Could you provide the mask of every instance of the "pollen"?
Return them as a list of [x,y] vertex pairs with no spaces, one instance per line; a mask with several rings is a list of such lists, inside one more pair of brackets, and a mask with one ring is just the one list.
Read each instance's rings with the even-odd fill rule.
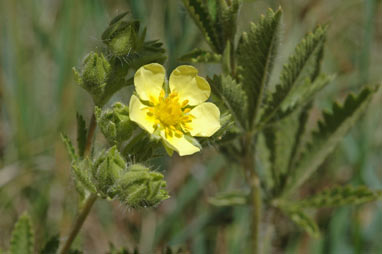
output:
[[189,125],[194,117],[188,113],[192,110],[187,106],[188,104],[188,100],[180,101],[177,93],[173,92],[166,96],[164,91],[162,88],[159,98],[150,98],[150,104],[152,105],[147,107],[147,116],[152,119],[155,123],[154,128],[164,130],[166,138],[174,136],[178,138],[182,137],[185,132],[189,132],[192,128]]

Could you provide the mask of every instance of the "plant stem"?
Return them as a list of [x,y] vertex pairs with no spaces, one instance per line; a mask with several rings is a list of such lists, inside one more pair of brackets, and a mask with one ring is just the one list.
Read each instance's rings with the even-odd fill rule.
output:
[[[89,196],[86,200],[84,205],[80,213],[75,221],[70,233],[63,246],[60,252],[59,253],[61,254],[67,254],[72,244],[80,230],[91,209],[93,205],[97,199],[97,195],[93,193],[89,195]],[[87,157],[89,155],[92,143],[92,142],[97,124],[94,112],[93,112],[89,126],[84,152],[84,157]]]
[[68,237],[63,246],[60,252],[60,254],[67,254],[74,240],[81,228],[85,220],[91,209],[97,198],[97,194],[91,194],[87,199],[81,212],[77,218]]
[[252,208],[252,220],[251,231],[252,249],[252,253],[256,254],[260,253],[259,242],[259,231],[261,219],[261,213],[262,205],[261,194],[260,181],[258,176],[255,170],[254,156],[253,141],[252,143],[253,137],[249,134],[244,136],[243,144],[244,148],[244,156],[243,165],[248,183],[250,187],[251,191],[251,198],[250,200]]

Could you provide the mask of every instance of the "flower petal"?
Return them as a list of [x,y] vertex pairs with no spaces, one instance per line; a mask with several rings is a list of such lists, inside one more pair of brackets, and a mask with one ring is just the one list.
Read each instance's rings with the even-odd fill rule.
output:
[[152,134],[154,131],[153,125],[154,123],[147,115],[147,111],[143,109],[147,107],[147,106],[143,104],[137,96],[133,95],[132,95],[130,100],[129,107],[129,114],[130,120],[134,121],[135,122],[142,128]]
[[149,101],[151,97],[158,98],[161,92],[165,78],[165,70],[163,66],[157,63],[148,64],[143,66],[139,68],[135,74],[134,78],[134,82],[136,91],[140,98],[145,101]]
[[164,131],[160,131],[162,132],[160,134],[167,146],[174,150],[178,152],[180,156],[190,155],[200,151],[199,147],[196,146],[192,144],[183,136],[179,138],[174,136],[172,137],[166,137]]
[[194,108],[189,113],[195,117],[189,125],[192,129],[190,130],[191,136],[208,137],[212,136],[221,126],[220,123],[220,112],[218,108],[215,104],[208,102],[199,105]]
[[198,70],[192,66],[187,65],[183,65],[178,67],[170,74],[169,84],[171,92],[177,92],[181,101],[188,100],[188,105],[197,105],[205,101],[209,98],[211,91],[210,85],[208,83],[205,79],[197,75]]

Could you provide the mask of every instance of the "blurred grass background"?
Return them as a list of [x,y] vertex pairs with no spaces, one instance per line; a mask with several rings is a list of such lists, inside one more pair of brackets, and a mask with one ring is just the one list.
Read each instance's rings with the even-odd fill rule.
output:
[[[101,47],[100,35],[112,17],[126,10],[148,27],[148,39],[161,39],[168,52],[167,71],[178,65],[177,58],[195,47],[207,47],[179,0],[81,0],[0,0],[0,244],[0,248],[7,249],[12,228],[19,215],[26,210],[32,215],[39,249],[48,237],[60,233],[67,234],[77,210],[76,194],[70,178],[69,160],[59,137],[60,130],[75,138],[75,116],[76,110],[88,117],[92,109],[91,98],[74,83],[71,67],[79,65],[88,52]],[[219,209],[209,206],[206,199],[215,193],[243,186],[240,170],[219,156],[212,149],[205,153],[185,158],[174,157],[166,163],[166,176],[172,198],[154,210],[129,210],[117,204],[98,200],[74,246],[84,246],[85,253],[105,253],[110,243],[130,248],[139,247],[145,254],[153,244],[163,246],[167,243],[188,249],[193,253],[245,253],[248,221],[248,208]],[[283,62],[299,40],[317,24],[330,23],[324,62],[324,71],[337,74],[337,79],[324,91],[316,102],[317,108],[326,108],[332,98],[338,98],[366,84],[380,83],[382,79],[382,0],[259,0],[244,2],[239,18],[239,31],[247,29],[249,21],[254,21],[269,8],[282,7],[284,11],[281,49],[279,63]],[[277,243],[284,253],[382,253],[382,204],[382,202],[360,206],[321,210],[316,215],[323,235],[318,239],[312,239],[289,224],[284,226],[295,233],[284,235]],[[364,184],[374,189],[382,189],[382,94],[378,94],[367,113],[302,191],[301,196],[316,192],[324,187],[345,183]],[[216,66],[199,65],[204,75],[216,72]],[[122,91],[116,99],[128,102],[128,91]]]

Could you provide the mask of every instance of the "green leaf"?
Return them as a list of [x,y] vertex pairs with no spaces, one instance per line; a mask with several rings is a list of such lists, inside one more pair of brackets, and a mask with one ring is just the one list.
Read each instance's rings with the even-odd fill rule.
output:
[[86,123],[84,119],[81,114],[77,113],[76,115],[77,123],[77,141],[78,151],[80,157],[83,157],[86,144],[87,136],[87,132]]
[[223,76],[217,76],[215,75],[212,80],[209,80],[212,88],[212,92],[220,98],[228,109],[229,109],[232,115],[242,128],[246,127],[248,123],[248,113],[247,96],[244,91],[241,85],[232,79],[229,75]]
[[92,164],[88,157],[87,158],[83,160],[72,164],[72,169],[74,180],[77,183],[75,184],[87,188],[85,189],[93,193],[96,193],[96,188],[94,184],[91,179],[91,172]]
[[292,174],[288,179],[286,190],[289,192],[296,189],[310,177],[325,159],[333,150],[339,141],[341,141],[344,136],[347,132],[355,123],[365,110],[372,96],[376,89],[365,88],[356,96],[352,94],[348,95],[343,105],[342,106],[337,103],[334,103],[332,112],[323,112],[323,120],[318,123],[318,130],[313,132],[311,142],[305,147],[305,151],[297,161],[296,165],[292,165],[293,169]]
[[11,239],[10,248],[10,254],[33,254],[34,252],[34,238],[31,224],[29,216],[27,214],[23,214],[18,220],[13,230]]
[[220,38],[217,32],[213,19],[210,14],[207,6],[200,0],[182,0],[186,8],[196,24],[199,28],[204,36],[207,42],[210,46],[212,50],[218,53],[222,53],[224,49],[224,39]]
[[233,192],[220,193],[215,196],[208,199],[208,202],[213,205],[216,206],[220,207],[225,206],[233,206],[246,205],[248,202],[248,194],[243,192],[244,191],[231,191]]
[[281,14],[282,14],[280,8],[276,13],[271,10],[264,16],[262,16],[258,24],[251,24],[250,32],[242,34],[238,49],[238,59],[241,71],[239,72],[243,83],[243,88],[247,91],[248,99],[249,117],[250,127],[252,126],[263,99],[264,91],[268,83],[270,74],[271,74],[278,44],[279,31]]
[[197,48],[195,48],[195,49],[179,58],[178,60],[183,62],[200,63],[217,63],[221,61],[222,56],[219,54],[201,49]]
[[[311,97],[316,91],[321,89],[329,80],[324,79],[315,84],[313,83],[318,75],[320,70],[320,64],[323,54],[323,49],[326,33],[326,27],[318,26],[313,33],[309,33],[305,37],[297,46],[293,54],[289,58],[288,62],[284,66],[281,73],[280,84],[276,86],[275,91],[271,94],[266,103],[266,107],[261,118],[261,122],[267,122],[275,116],[280,111],[286,110],[297,103],[295,102],[306,98],[300,96]],[[303,88],[294,88],[301,85]]]
[[227,3],[227,1],[223,0],[217,0],[217,7],[218,11],[217,15],[217,19],[215,23],[217,27],[219,27],[218,31],[221,33],[221,37],[224,38],[224,41],[229,41],[232,43],[234,42],[237,26],[237,14],[239,10],[241,0],[234,0]]
[[49,239],[42,250],[41,250],[40,254],[56,254],[58,250],[59,244],[59,235],[55,235]]
[[61,138],[65,145],[65,147],[67,151],[72,162],[74,162],[78,160],[78,155],[77,155],[74,147],[70,139],[65,134],[61,133]]
[[287,208],[283,207],[285,208],[281,208],[288,217],[297,225],[311,236],[317,238],[320,234],[319,229],[317,225],[314,220],[307,215],[301,210],[296,208]]
[[365,186],[360,186],[356,187],[348,185],[349,186],[337,186],[333,188],[327,189],[312,196],[300,201],[296,203],[297,206],[302,208],[309,207],[319,208],[324,207],[334,207],[348,205],[357,205],[382,199],[382,191],[374,191]]

